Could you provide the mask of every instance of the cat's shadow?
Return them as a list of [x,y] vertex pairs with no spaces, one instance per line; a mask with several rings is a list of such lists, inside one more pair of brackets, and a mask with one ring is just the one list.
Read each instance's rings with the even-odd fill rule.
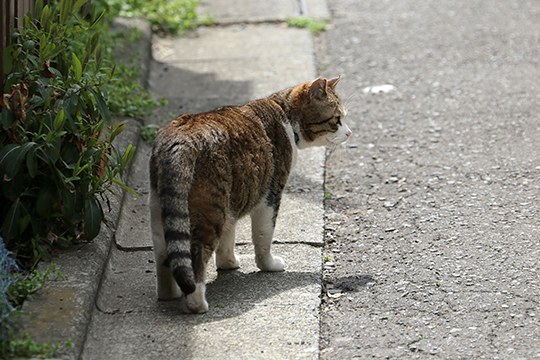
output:
[[[162,312],[166,312],[173,316],[181,316],[196,317],[197,323],[212,322],[239,316],[257,307],[279,307],[281,312],[284,307],[306,306],[303,294],[310,293],[314,301],[311,305],[318,306],[318,300],[320,293],[320,272],[308,272],[288,271],[276,273],[255,271],[248,273],[236,270],[223,271],[219,270],[214,280],[207,283],[207,300],[209,304],[209,312],[203,315],[196,315],[182,314],[180,310],[180,300],[158,302]],[[287,296],[282,296],[284,292],[288,292]]]

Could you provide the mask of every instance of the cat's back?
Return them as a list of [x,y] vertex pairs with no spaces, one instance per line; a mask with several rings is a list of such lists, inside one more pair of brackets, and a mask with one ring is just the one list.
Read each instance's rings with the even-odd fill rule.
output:
[[155,141],[154,148],[160,148],[165,145],[176,142],[187,142],[193,147],[211,147],[227,145],[235,145],[228,142],[240,139],[246,140],[246,144],[251,140],[257,139],[260,142],[265,140],[265,134],[264,127],[260,120],[244,108],[239,106],[228,106],[219,108],[212,111],[195,114],[183,114],[165,126],[159,131]]

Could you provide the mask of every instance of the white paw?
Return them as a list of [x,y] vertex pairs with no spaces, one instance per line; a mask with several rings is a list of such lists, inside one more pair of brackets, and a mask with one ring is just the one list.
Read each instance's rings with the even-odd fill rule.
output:
[[256,263],[258,268],[263,271],[275,272],[284,271],[285,267],[285,263],[283,259],[281,257],[269,255],[267,257],[263,258],[256,257]]
[[216,266],[218,269],[227,270],[232,270],[237,269],[241,266],[239,262],[235,256],[232,258],[221,258],[218,256],[216,256]]
[[196,286],[196,290],[192,293],[182,298],[181,308],[184,313],[202,314],[207,312],[209,308],[208,304],[205,297],[205,284],[199,283]]

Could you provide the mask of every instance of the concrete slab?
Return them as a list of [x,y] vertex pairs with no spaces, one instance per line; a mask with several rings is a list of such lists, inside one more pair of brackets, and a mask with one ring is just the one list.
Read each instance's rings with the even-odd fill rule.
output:
[[[274,92],[301,82],[314,80],[315,70],[313,59],[313,45],[310,33],[304,29],[294,29],[279,25],[236,25],[218,29],[212,28],[199,28],[190,38],[156,38],[153,47],[154,60],[150,82],[150,88],[157,96],[171,96],[171,105],[178,106],[185,103],[186,99],[211,99],[210,105],[230,105],[266,96]],[[183,112],[195,112],[209,109],[192,109],[184,107]]]
[[155,296],[155,272],[152,253],[148,251],[128,252],[114,250],[97,303],[99,311],[95,311],[82,359],[121,359],[125,360],[145,358],[180,359],[318,359],[318,313],[320,289],[320,272],[321,248],[304,245],[275,245],[275,253],[283,256],[288,263],[288,271],[280,273],[264,273],[256,271],[252,246],[240,246],[238,250],[242,268],[237,271],[215,272],[215,268],[209,269],[209,283],[207,289],[210,311],[203,315],[186,315],[180,313],[178,301],[158,302]]
[[250,22],[274,22],[285,21],[289,18],[298,17],[306,17],[324,20],[330,19],[330,14],[325,0],[282,0],[264,1],[242,0],[223,1],[217,0],[202,0],[199,9],[199,13],[205,15],[210,15],[216,24],[228,24]]

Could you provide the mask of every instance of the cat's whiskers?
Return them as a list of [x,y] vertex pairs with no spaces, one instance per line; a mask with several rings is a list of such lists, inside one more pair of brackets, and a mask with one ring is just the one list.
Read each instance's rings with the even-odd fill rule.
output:
[[353,96],[357,96],[359,93],[357,92],[361,89],[360,88],[356,88],[352,93],[345,97],[347,98],[343,99],[343,103],[347,104],[349,101],[353,100]]
[[340,145],[343,145],[341,144],[334,144],[332,145],[327,147],[327,149],[326,158],[329,159],[333,156]]

